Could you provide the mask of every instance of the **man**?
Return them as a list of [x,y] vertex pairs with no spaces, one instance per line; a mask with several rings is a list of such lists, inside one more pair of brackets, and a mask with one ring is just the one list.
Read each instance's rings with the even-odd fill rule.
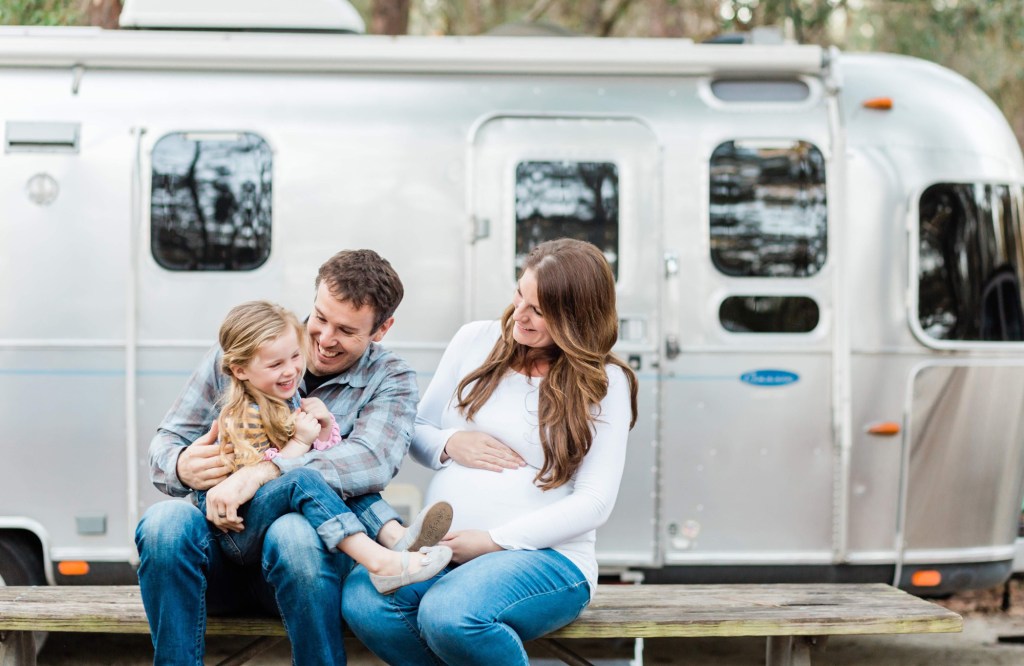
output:
[[418,397],[415,374],[400,358],[377,345],[394,323],[393,314],[403,296],[402,283],[389,263],[371,250],[342,251],[321,266],[316,281],[316,296],[306,325],[311,353],[302,388],[303,408],[319,418],[320,409],[332,412],[344,437],[338,446],[289,459],[279,457],[231,472],[221,458],[216,433],[217,401],[228,381],[219,371],[220,349],[208,353],[159,427],[150,447],[151,479],[166,494],[179,497],[205,489],[212,526],[194,504],[169,500],[149,508],[135,532],[140,555],[139,582],[152,633],[156,664],[202,664],[206,615],[260,609],[281,614],[297,664],[344,664],[340,594],[351,563],[342,553],[326,551],[317,533],[300,514],[289,514],[275,521],[265,533],[260,566],[240,567],[224,558],[212,536],[214,529],[238,529],[236,511],[263,485],[294,468],[304,467],[318,471],[329,485],[345,498],[381,491],[397,471],[411,441]]

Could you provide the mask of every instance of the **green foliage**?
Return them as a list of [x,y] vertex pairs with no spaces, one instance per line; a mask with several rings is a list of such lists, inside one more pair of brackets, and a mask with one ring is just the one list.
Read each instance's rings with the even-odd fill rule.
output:
[[42,26],[75,25],[79,23],[83,15],[81,2],[74,0],[0,0],[0,25],[25,25]]
[[1024,49],[1024,0],[1005,0],[998,2],[983,0],[875,0],[865,3],[849,40],[849,47],[906,54],[935,62],[958,72],[981,87],[1000,107],[1009,120],[1019,139],[1024,143],[1024,72],[1019,55]]
[[[954,69],[977,84],[1001,106],[1020,138],[1024,140],[1024,67],[1018,54],[1024,53],[1024,0],[411,0],[409,33],[471,35],[484,33],[506,23],[530,20],[556,24],[580,34],[625,37],[686,37],[699,42],[724,32],[744,32],[762,26],[777,26],[788,37],[802,43],[838,46],[845,50],[885,51],[919,57]],[[73,25],[85,22],[89,0],[0,0],[0,25]],[[394,0],[350,0],[368,23],[375,5]]]

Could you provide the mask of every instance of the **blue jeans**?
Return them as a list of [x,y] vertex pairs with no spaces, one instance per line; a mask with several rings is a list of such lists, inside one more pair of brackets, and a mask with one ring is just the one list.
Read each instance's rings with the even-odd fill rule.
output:
[[[290,641],[295,664],[345,664],[340,598],[342,584],[352,564],[348,556],[328,548],[306,518],[293,512],[260,527],[249,516],[245,529],[266,532],[260,548],[260,559],[241,566],[227,559],[216,538],[219,532],[198,508],[184,501],[165,501],[150,507],[138,525],[135,537],[140,557],[139,580],[155,651],[154,664],[202,665],[207,614],[218,615],[260,612],[281,616]],[[306,470],[293,470],[271,484]]]
[[[375,540],[381,527],[390,520],[401,521],[397,512],[376,493],[342,500],[317,472],[300,467],[261,486],[252,499],[239,507],[238,514],[243,520],[244,530],[240,532],[223,532],[213,528],[214,536],[227,558],[238,565],[257,563],[266,531],[276,519],[293,512],[301,513],[316,531],[328,550],[335,549],[343,539],[353,534],[363,532]],[[206,515],[206,492],[196,494],[199,510]]]
[[356,567],[346,581],[343,596],[343,616],[356,636],[381,659],[392,665],[525,665],[529,662],[522,642],[540,637],[569,623],[577,617],[590,600],[589,584],[577,567],[556,551],[547,549],[536,551],[509,550],[486,554],[457,567],[448,569],[429,581],[402,587],[391,595],[381,595],[374,589],[364,567]]

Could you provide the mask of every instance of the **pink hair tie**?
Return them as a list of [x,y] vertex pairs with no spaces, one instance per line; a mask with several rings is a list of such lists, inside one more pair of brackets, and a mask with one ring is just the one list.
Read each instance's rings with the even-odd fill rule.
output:
[[328,450],[338,444],[341,440],[340,429],[332,413],[330,416],[331,423],[330,428],[330,435],[327,441],[323,441],[318,438],[313,442],[313,448],[318,451]]
[[268,461],[273,459],[279,456],[279,449],[272,447],[266,450],[263,457],[263,461]]

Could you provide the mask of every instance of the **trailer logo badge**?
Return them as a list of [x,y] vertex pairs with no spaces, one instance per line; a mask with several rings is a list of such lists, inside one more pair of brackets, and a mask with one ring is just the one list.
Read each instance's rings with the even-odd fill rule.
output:
[[748,372],[741,375],[740,380],[751,385],[769,387],[788,385],[799,381],[799,376],[795,373],[789,371],[773,369],[762,369]]
[[59,186],[56,180],[50,175],[46,173],[38,173],[31,177],[26,184],[26,191],[30,200],[34,203],[38,205],[44,206],[52,204],[56,199],[59,193]]

